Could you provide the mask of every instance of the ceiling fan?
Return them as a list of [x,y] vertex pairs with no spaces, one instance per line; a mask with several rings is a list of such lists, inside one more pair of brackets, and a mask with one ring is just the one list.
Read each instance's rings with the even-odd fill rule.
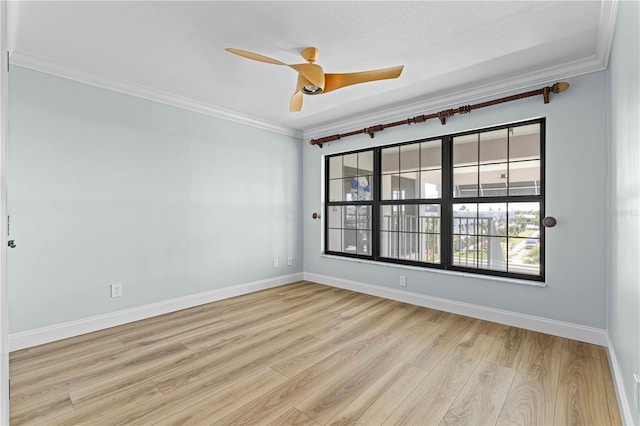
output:
[[296,89],[290,101],[290,112],[301,111],[303,94],[312,95],[322,94],[351,85],[373,81],[397,78],[401,73],[404,66],[359,72],[335,74],[325,74],[322,68],[315,63],[319,55],[319,50],[314,47],[309,47],[302,50],[300,54],[308,62],[299,64],[287,64],[272,58],[255,53],[233,48],[225,48],[229,52],[250,59],[271,64],[287,66],[298,72],[298,77]]

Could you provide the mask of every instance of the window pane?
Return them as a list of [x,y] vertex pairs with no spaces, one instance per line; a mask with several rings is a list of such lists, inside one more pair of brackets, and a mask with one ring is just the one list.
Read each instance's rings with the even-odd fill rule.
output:
[[420,166],[420,143],[405,145],[400,146],[400,170],[403,172],[418,171]]
[[405,173],[401,174],[399,179],[400,187],[399,199],[414,199],[418,198],[419,190],[419,182],[420,174],[417,172],[410,173]]
[[[382,244],[380,249],[385,250],[385,256],[390,257],[407,260],[412,260],[416,261],[420,259],[419,228],[418,205],[393,205],[391,206],[383,206],[383,212],[387,213],[390,211],[394,214],[391,219],[391,223],[386,227],[399,231],[380,237],[387,240],[386,247]],[[388,234],[384,232],[381,234]]]
[[536,123],[530,125],[514,127],[509,129],[509,161],[516,161],[540,158],[540,124]]
[[400,167],[399,162],[399,147],[393,147],[391,148],[386,148],[381,150],[381,172],[386,174],[391,173],[395,173],[399,172]]
[[510,235],[521,237],[529,237],[533,235],[538,238],[541,223],[540,218],[540,203],[508,203],[509,236]]
[[400,175],[384,175],[381,177],[382,191],[382,199],[387,200],[400,199]]
[[486,221],[485,234],[493,236],[507,236],[507,203],[480,203],[478,206],[478,217]]
[[477,221],[478,217],[477,204],[474,203],[470,204],[453,204],[453,240],[452,253],[454,265],[469,267],[476,267],[477,263],[477,237],[479,230]]
[[531,161],[513,162],[509,164],[509,195],[539,195],[541,190],[540,187],[540,160],[533,160]]
[[507,271],[507,257],[506,246],[507,238],[501,237],[484,236],[480,238],[480,246],[482,251],[482,255],[478,263],[479,268],[503,271]]
[[366,200],[372,200],[372,186],[373,180],[372,176],[360,176],[356,179],[357,189],[357,200],[361,201]]
[[429,204],[427,205],[420,205],[420,233],[440,233],[440,206],[435,204]]
[[358,153],[343,155],[343,175],[346,179],[346,177],[353,177],[357,176],[358,166]]
[[477,237],[473,235],[453,235],[453,265],[476,268],[477,266]]
[[440,168],[435,170],[423,171],[422,170],[420,180],[421,184],[420,193],[420,198],[425,199],[442,198],[441,172]]
[[343,235],[342,233],[343,243],[343,252],[348,253],[353,253],[353,254],[357,253],[357,231],[354,229],[343,229]]
[[472,134],[470,135],[454,137],[453,140],[453,167],[468,165],[474,165],[478,163],[478,134]]
[[334,156],[336,157],[331,157],[329,160],[329,178],[332,179],[338,178],[342,178],[342,156]]
[[342,250],[341,237],[342,233],[341,229],[329,229],[328,236],[328,250],[330,251],[341,252]]
[[440,263],[440,246],[440,205],[419,205],[420,217],[419,223],[420,241],[420,250],[421,256],[420,261],[434,263]]
[[501,129],[494,131],[480,133],[479,154],[480,152],[480,164],[507,162],[508,130],[509,129]]
[[420,160],[421,162],[420,167],[422,170],[435,169],[440,169],[442,156],[441,150],[442,140],[434,140],[432,141],[423,142],[419,145],[421,146]]
[[388,232],[384,231],[380,233],[380,255],[383,257],[394,258],[398,257],[398,232]]
[[328,208],[328,228],[342,228],[342,208],[338,206],[333,206]]
[[342,193],[343,183],[343,179],[334,179],[329,181],[329,201],[342,201],[343,191]]
[[357,254],[366,255],[370,255],[370,251],[371,231],[358,231],[357,238]]
[[358,176],[369,175],[373,175],[373,151],[366,151],[358,153]]
[[371,206],[357,206],[357,228],[361,230],[371,230]]
[[511,238],[509,241],[510,249],[508,261],[508,271],[510,272],[536,275],[540,273],[540,248],[538,239],[528,238]]
[[440,249],[441,245],[441,241],[440,234],[421,234],[421,245],[423,257],[421,260],[425,262],[432,263],[440,263],[441,261]]
[[480,196],[484,197],[507,196],[508,168],[508,163],[501,163],[499,164],[482,165],[479,169],[480,173]]
[[386,205],[381,207],[380,222],[380,226],[381,230],[386,231],[398,231],[398,210],[397,206]]
[[469,167],[461,167],[453,169],[453,185],[454,197],[458,198],[471,197],[478,197],[478,166],[471,166]]

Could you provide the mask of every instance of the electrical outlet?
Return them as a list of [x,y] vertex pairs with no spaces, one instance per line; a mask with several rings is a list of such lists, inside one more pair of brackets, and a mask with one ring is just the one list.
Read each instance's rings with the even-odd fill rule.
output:
[[402,276],[401,274],[399,282],[400,287],[401,286],[406,287],[407,283],[406,285],[406,276]]
[[274,258],[273,261],[273,266],[274,268],[278,268],[279,266],[279,260],[278,258]]
[[636,410],[636,411],[640,412],[640,375],[636,374],[633,375],[634,379],[634,384],[633,382],[634,390],[634,402]]
[[287,265],[290,266],[293,264],[293,259],[292,257],[288,257],[287,260]]
[[111,298],[123,296],[122,295],[122,285],[121,283],[117,283],[115,284],[111,284]]

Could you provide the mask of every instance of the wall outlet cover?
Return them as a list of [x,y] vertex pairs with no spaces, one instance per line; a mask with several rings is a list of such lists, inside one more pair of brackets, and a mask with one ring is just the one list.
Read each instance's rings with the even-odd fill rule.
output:
[[115,284],[111,284],[111,298],[123,296],[122,295],[122,285],[121,283],[117,283]]

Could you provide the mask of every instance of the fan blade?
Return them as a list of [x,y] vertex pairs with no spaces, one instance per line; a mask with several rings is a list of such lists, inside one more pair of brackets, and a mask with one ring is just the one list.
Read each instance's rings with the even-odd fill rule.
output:
[[397,66],[397,67],[353,73],[333,74],[325,74],[325,85],[323,93],[325,93],[351,85],[373,81],[397,78],[401,73],[404,66]]
[[322,68],[318,65],[309,63],[305,63],[303,64],[295,64],[288,66],[295,70],[310,83],[318,87],[323,88],[325,84],[325,75]]
[[231,53],[250,59],[271,64],[278,65],[287,65],[287,64],[272,58],[266,56],[251,52],[233,48],[226,48],[225,50]]
[[290,112],[298,112],[302,110],[303,95],[300,91],[296,91],[292,97],[291,96],[290,105]]

